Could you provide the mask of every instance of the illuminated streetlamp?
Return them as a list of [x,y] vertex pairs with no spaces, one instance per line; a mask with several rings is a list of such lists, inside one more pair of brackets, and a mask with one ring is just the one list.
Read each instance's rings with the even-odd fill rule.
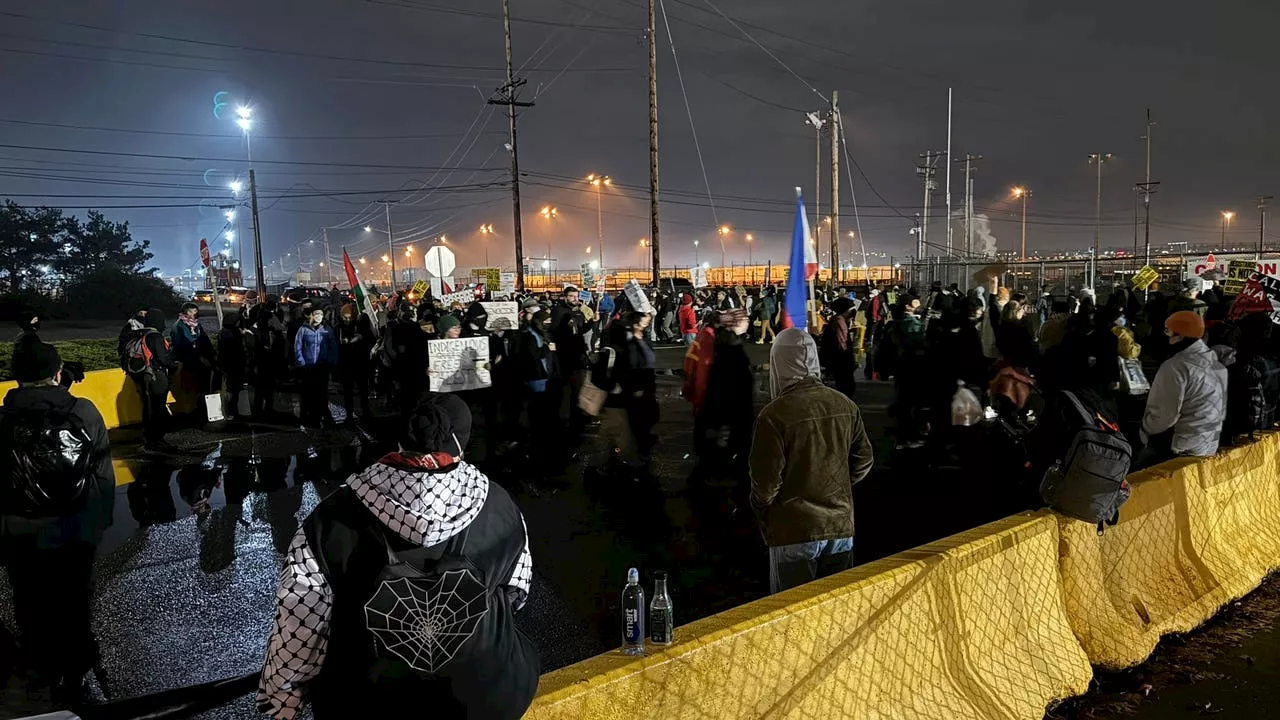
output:
[[239,180],[232,180],[228,185],[229,189],[237,196],[243,189],[243,183]]
[[1027,220],[1027,200],[1033,194],[1030,190],[1021,186],[1017,186],[1012,189],[1012,196],[1016,199],[1021,199],[1022,203],[1021,238],[1021,259],[1025,260],[1027,256],[1026,253],[1027,228],[1026,224]]
[[1230,224],[1236,213],[1233,211],[1225,210],[1220,212],[1222,219],[1222,249],[1226,249],[1227,232]]
[[598,243],[600,247],[600,251],[599,255],[601,263],[603,263],[604,242],[603,233],[602,210],[602,189],[611,185],[611,178],[606,175],[598,175],[593,173],[587,176],[587,183],[595,188],[597,197],[598,227]]
[[[479,231],[482,236],[487,236],[495,234],[494,227],[492,224],[483,224],[479,227]],[[485,252],[485,265],[488,266],[489,264],[488,245],[487,238],[485,238],[483,243]]]
[[754,236],[750,233],[745,234],[745,241],[747,245],[748,249],[749,257],[749,265],[753,265],[753,248]]
[[695,265],[699,264],[698,263],[698,250],[700,243],[696,238],[693,242],[695,249]]

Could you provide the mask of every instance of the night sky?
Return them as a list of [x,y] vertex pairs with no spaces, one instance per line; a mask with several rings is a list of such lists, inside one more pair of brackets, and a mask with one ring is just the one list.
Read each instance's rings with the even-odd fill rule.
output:
[[[702,0],[665,0],[714,206],[712,210],[661,14],[659,28],[663,266],[690,264],[700,238],[700,261],[720,262],[717,225],[730,225],[726,260],[746,262],[745,233],[755,235],[754,260],[786,260],[794,186],[804,186],[811,213],[815,138],[801,111],[826,109],[820,94],[838,90],[852,168],[842,161],[841,235],[858,228],[849,181],[851,170],[866,250],[902,257],[913,252],[910,217],[921,210],[922,190],[914,171],[920,151],[946,148],[946,88],[955,92],[953,154],[980,153],[975,196],[1002,250],[1017,249],[1019,205],[1009,197],[1012,185],[1031,187],[1029,250],[1082,249],[1092,245],[1096,170],[1086,159],[1091,152],[1116,153],[1104,169],[1104,247],[1132,247],[1135,182],[1142,181],[1146,108],[1158,123],[1153,132],[1153,244],[1217,242],[1224,208],[1237,211],[1231,238],[1250,247],[1257,239],[1256,195],[1280,191],[1271,126],[1280,106],[1271,78],[1273,34],[1280,9],[1264,2],[1165,3],[876,0],[857,2],[715,0],[715,4],[777,57],[777,62]],[[131,223],[135,237],[147,239],[166,276],[195,265],[201,236],[218,249],[229,180],[246,172],[245,140],[233,121],[236,102],[254,110],[252,152],[260,189],[261,227],[268,273],[296,269],[320,259],[320,227],[330,225],[331,250],[376,259],[385,249],[383,213],[376,200],[390,199],[398,238],[412,242],[416,256],[443,233],[465,268],[486,264],[481,224],[494,225],[487,252],[491,263],[513,267],[506,117],[486,101],[504,78],[499,0],[212,1],[5,0],[0,5],[0,77],[8,99],[0,113],[0,194],[22,204],[59,206],[81,216],[89,206]],[[606,265],[640,266],[640,239],[648,235],[645,9],[642,0],[513,0],[515,58],[536,106],[523,112],[519,126],[527,255],[553,254],[562,268],[598,256],[595,196],[585,175],[606,172],[617,183],[603,194]],[[944,242],[941,186],[930,241]],[[213,97],[222,90],[231,105],[215,118]],[[953,176],[953,203],[959,209],[963,192],[959,173]],[[824,162],[821,208],[827,208],[829,171]],[[560,210],[552,222],[537,215],[548,204]],[[862,260],[845,236],[844,260]]]

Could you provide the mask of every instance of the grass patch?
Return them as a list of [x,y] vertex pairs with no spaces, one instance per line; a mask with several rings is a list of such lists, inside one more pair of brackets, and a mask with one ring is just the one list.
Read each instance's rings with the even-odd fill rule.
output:
[[[100,370],[118,368],[117,339],[97,339],[95,340],[74,340],[53,342],[64,362],[71,361],[83,363],[86,371]],[[14,342],[2,342],[0,346],[0,381],[12,380],[11,370]]]

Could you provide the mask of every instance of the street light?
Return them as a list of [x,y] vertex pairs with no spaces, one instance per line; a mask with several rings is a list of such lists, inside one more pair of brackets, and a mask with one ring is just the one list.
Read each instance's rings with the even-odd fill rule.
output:
[[1027,200],[1033,194],[1030,190],[1024,187],[1018,186],[1013,188],[1012,194],[1015,199],[1021,199],[1022,203],[1021,242],[1021,259],[1026,260],[1026,232],[1027,210]]
[[231,230],[227,230],[224,234],[225,239],[229,242],[234,242],[235,238],[235,232]]
[[696,238],[693,242],[695,249],[695,265],[699,264],[698,261],[698,250],[700,243]]
[[365,233],[370,233],[374,230],[373,229],[370,225],[366,225],[363,229]]
[[359,263],[363,265],[367,263],[367,261],[365,257],[361,257],[360,259],[359,257]]
[[236,213],[234,209],[229,209],[224,212],[225,217],[228,222],[233,222],[236,217]]
[[[480,235],[487,236],[495,234],[494,228],[492,224],[482,224],[479,228]],[[483,242],[485,253],[485,265],[489,266],[488,243],[486,238],[484,244]]]
[[558,209],[553,207],[548,206],[544,206],[540,212],[541,216],[545,219],[550,219],[558,217]]
[[1227,230],[1230,224],[1235,215],[1234,211],[1225,211],[1221,211],[1222,223],[1222,237],[1221,244],[1224,251],[1226,247]]
[[228,185],[229,189],[235,194],[238,195],[243,189],[243,183],[238,180],[232,180]]
[[611,186],[611,178],[606,175],[598,175],[594,173],[587,176],[587,183],[596,189],[597,203],[598,225],[598,243],[600,247],[599,257],[602,265],[604,261],[603,255],[604,251],[604,246],[602,212],[602,191],[603,187]]

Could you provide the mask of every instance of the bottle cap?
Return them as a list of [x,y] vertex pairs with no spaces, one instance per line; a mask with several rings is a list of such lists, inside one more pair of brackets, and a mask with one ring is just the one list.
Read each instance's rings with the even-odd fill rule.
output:
[[637,568],[629,568],[627,575],[627,579],[628,583],[638,583],[639,579],[639,574]]

